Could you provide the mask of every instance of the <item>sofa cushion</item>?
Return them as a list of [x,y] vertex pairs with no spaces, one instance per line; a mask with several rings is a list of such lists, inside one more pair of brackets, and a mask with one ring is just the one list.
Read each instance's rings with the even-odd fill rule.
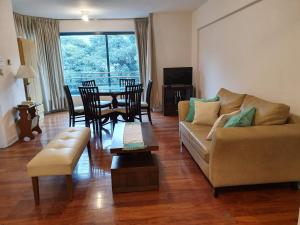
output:
[[219,117],[215,122],[212,128],[206,138],[208,140],[212,140],[212,139],[214,136],[217,128],[223,128],[224,126],[231,117],[240,113],[240,111],[239,110],[228,114],[224,114]]
[[194,124],[208,125],[212,126],[217,119],[218,118],[218,114],[220,107],[220,103],[218,102],[207,102],[195,101],[195,113],[193,123]]
[[223,88],[221,88],[218,93],[217,96],[219,96],[220,100],[221,107],[220,111],[220,115],[230,113],[239,110],[241,106],[246,95],[244,94],[239,94],[235,93]]
[[270,102],[256,97],[255,96],[247,95],[244,100],[243,105],[242,103],[241,109],[249,108],[250,107],[254,107],[256,108],[256,112],[254,120],[254,125],[279,125],[287,123],[287,121],[289,117],[289,113],[290,107],[284,104]]
[[201,99],[195,98],[190,98],[189,105],[189,110],[185,120],[188,122],[192,122],[194,120],[195,108],[195,101],[210,102],[214,102],[219,101],[219,97],[217,96],[215,97],[210,99],[202,98]]
[[196,125],[189,122],[183,121],[179,123],[182,130],[183,129],[187,130],[190,135],[190,145],[195,149],[196,149],[200,156],[208,163],[209,161],[209,150],[211,145],[211,141],[207,140],[206,141],[206,136],[207,136],[212,126]]
[[232,116],[227,122],[224,127],[224,128],[235,127],[248,127],[252,125],[253,123],[254,118],[256,110],[255,107],[249,107],[251,108],[246,108],[242,110],[239,114]]

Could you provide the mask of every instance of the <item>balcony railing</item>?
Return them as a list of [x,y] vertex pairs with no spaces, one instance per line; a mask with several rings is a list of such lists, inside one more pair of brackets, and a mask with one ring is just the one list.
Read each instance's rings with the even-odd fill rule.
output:
[[64,71],[64,78],[65,84],[69,86],[72,95],[79,95],[79,92],[78,87],[82,85],[82,81],[92,80],[96,80],[96,85],[101,89],[117,89],[119,86],[119,81],[121,78],[126,79],[134,78],[136,83],[140,83],[140,75],[139,71],[127,72],[72,72]]

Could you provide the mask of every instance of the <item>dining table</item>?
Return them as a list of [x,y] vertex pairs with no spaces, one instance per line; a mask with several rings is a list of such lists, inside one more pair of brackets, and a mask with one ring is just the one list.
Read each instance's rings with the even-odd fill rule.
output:
[[112,106],[113,108],[117,108],[118,106],[118,101],[117,97],[120,96],[125,95],[126,93],[126,88],[124,87],[119,86],[115,87],[100,87],[102,86],[98,87],[99,91],[99,96],[111,96],[112,98]]

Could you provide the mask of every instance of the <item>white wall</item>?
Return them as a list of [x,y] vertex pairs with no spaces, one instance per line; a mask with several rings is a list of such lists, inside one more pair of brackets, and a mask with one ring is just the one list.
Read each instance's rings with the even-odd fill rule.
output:
[[193,65],[198,68],[197,82],[203,96],[214,96],[220,87],[224,87],[239,92],[249,93],[268,100],[287,103],[291,106],[291,111],[300,115],[300,104],[299,99],[300,91],[299,87],[300,83],[300,66],[299,62],[300,56],[300,0],[294,0],[285,1],[279,0],[264,0],[253,5],[243,10],[197,32],[197,28],[201,27],[212,21],[238,9],[252,1],[248,0],[246,1],[226,0],[222,1],[214,0],[210,0],[196,11],[193,14],[193,51],[192,55],[193,61]]
[[13,77],[19,65],[20,65],[16,34],[14,24],[13,13],[12,9],[11,0],[0,0],[0,30],[2,31],[0,37],[0,56],[6,60],[10,58],[12,66],[5,65],[4,70],[4,76],[0,76],[0,149],[8,146],[15,142],[18,138],[15,122],[13,107],[25,100],[24,88],[21,80],[17,80]]
[[176,12],[172,13],[153,13],[153,29],[155,42],[156,62],[157,68],[158,84],[160,104],[162,104],[162,96],[163,74],[163,68],[168,67],[180,67],[191,66],[191,35],[192,29],[191,25],[192,21],[192,14],[188,12]]
[[134,20],[132,19],[118,19],[116,20],[100,20],[85,22],[81,20],[61,20],[59,25],[60,31],[61,32],[122,32],[131,32],[135,30]]

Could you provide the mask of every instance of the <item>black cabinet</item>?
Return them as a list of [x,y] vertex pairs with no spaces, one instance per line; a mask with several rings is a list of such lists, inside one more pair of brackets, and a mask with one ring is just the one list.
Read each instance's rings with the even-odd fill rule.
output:
[[194,94],[194,90],[192,85],[163,85],[163,112],[165,116],[178,115],[178,102],[184,100],[189,100]]

